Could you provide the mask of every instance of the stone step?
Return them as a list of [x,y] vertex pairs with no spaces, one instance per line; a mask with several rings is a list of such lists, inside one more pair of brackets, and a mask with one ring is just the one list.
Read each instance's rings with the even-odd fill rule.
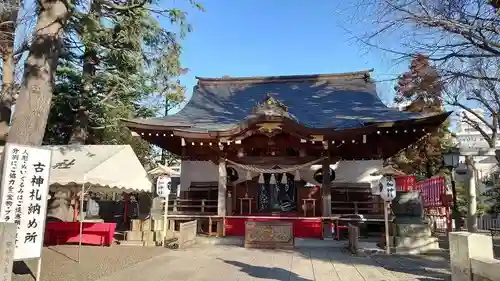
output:
[[142,241],[119,241],[119,245],[128,246],[144,246],[144,242]]

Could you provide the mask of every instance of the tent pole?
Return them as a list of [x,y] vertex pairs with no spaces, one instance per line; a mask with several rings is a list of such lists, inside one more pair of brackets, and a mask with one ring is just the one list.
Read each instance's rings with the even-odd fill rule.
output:
[[86,177],[84,174],[84,179],[81,190],[80,195],[80,204],[79,227],[79,238],[78,257],[78,263],[80,263],[81,259],[81,248],[82,244],[83,224],[83,209],[84,195],[85,189]]
[[168,193],[167,196],[165,198],[164,210],[163,227],[164,230],[163,235],[163,245],[165,248],[165,242],[167,238],[167,233],[169,224],[168,221],[168,207],[169,203],[168,200],[169,198]]

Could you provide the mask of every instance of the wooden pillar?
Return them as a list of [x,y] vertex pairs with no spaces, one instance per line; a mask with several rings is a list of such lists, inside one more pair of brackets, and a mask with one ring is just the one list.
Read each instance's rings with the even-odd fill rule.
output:
[[[226,217],[226,205],[227,183],[226,166],[225,159],[219,157],[218,166],[219,164],[218,173],[219,174],[218,181],[218,205],[217,203],[218,210],[217,214],[221,217]],[[217,225],[217,235],[222,236],[224,232],[224,219],[218,220]]]
[[322,166],[322,175],[323,175],[321,191],[322,195],[322,215],[323,217],[327,217],[331,216],[331,195],[330,174],[330,162],[328,158],[323,161]]

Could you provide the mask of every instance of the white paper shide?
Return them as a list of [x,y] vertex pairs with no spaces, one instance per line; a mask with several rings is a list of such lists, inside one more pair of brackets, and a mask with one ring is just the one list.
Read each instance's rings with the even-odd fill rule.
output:
[[158,177],[156,187],[156,192],[159,197],[168,197],[171,191],[171,179],[169,176],[163,175]]
[[47,199],[49,188],[49,177],[51,158],[51,151],[37,147],[32,147],[8,143],[5,147],[4,157],[5,157],[1,190],[0,220],[6,222],[14,222],[17,226],[17,230],[15,242],[14,260],[22,260],[36,258],[40,257],[43,243],[43,239],[47,206]]

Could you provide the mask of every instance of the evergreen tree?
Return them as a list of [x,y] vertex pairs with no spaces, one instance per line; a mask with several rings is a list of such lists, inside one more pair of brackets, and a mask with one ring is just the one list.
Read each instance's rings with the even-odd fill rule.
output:
[[[409,70],[399,77],[396,87],[395,103],[402,105],[404,111],[428,114],[444,112],[442,95],[443,84],[438,73],[432,66],[429,61],[427,56],[418,53],[411,62]],[[446,122],[436,131],[431,133],[413,146],[401,152],[390,160],[392,165],[396,168],[410,175],[414,175],[420,178],[429,178],[439,173],[442,167],[442,154],[451,144],[451,140],[447,129],[450,124]]]
[[119,123],[120,118],[147,117],[157,115],[166,99],[173,105],[183,101],[184,91],[176,77],[185,72],[180,63],[180,41],[191,28],[186,22],[186,14],[176,9],[167,10],[168,20],[173,24],[170,31],[162,27],[149,6],[141,6],[122,11],[113,6],[102,5],[97,1],[92,4],[89,10],[77,9],[65,30],[64,51],[57,69],[56,84],[49,122],[44,141],[51,144],[131,144],[143,163],[151,161],[151,148],[149,144],[137,137],[132,137],[131,132]]
[[483,183],[488,187],[487,191],[480,195],[487,197],[486,198],[488,199],[485,200],[487,204],[486,209],[487,212],[493,214],[500,214],[500,183],[497,179],[499,178],[499,174],[498,172],[490,175],[488,177]]

